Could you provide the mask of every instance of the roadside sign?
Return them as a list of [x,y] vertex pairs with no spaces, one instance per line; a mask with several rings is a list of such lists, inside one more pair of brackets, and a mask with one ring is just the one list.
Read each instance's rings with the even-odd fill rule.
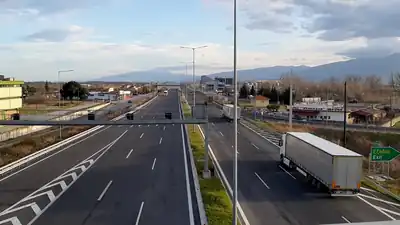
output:
[[378,162],[386,162],[390,161],[394,159],[398,156],[400,155],[400,152],[395,149],[392,147],[372,147],[371,150],[371,161]]

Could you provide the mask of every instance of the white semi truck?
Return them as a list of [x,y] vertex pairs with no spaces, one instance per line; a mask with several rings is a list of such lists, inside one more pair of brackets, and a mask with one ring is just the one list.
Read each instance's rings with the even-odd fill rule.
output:
[[[229,121],[233,121],[234,119],[234,105],[232,104],[224,104],[222,110],[222,117],[223,117],[229,120]],[[237,107],[237,117],[239,121],[241,114],[241,108],[239,107]]]
[[279,144],[280,150],[281,164],[291,169],[296,169],[315,185],[319,188],[326,187],[332,196],[345,196],[354,195],[360,192],[360,188],[362,175],[362,165],[363,157],[361,155],[310,133],[302,132],[288,132],[282,135],[282,139]]

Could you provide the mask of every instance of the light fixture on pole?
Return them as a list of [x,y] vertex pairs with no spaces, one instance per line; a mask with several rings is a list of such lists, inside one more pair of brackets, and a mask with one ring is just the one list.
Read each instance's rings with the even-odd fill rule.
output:
[[233,70],[234,74],[233,78],[234,91],[235,89],[234,96],[234,150],[234,166],[233,170],[234,174],[233,181],[234,179],[233,196],[233,214],[232,223],[233,225],[237,225],[237,182],[238,184],[237,177],[238,164],[237,147],[237,132],[238,126],[237,122],[238,117],[237,113],[238,103],[238,95],[237,66],[237,0],[234,0],[233,5],[234,3],[233,10],[234,10],[233,17],[233,50],[234,48],[233,57]]
[[[58,102],[59,110],[61,110],[61,89],[60,74],[63,73],[72,72],[75,70],[60,70],[58,71],[58,75],[59,91],[59,97]],[[61,140],[62,138],[62,126],[60,124],[59,134]]]
[[204,46],[192,47],[181,46],[180,48],[185,49],[191,49],[192,51],[193,57],[192,55],[193,71],[193,96],[192,113],[192,117],[194,117],[195,105],[196,107],[195,99],[196,101],[195,94],[196,90],[195,83],[195,50],[198,49],[205,48],[209,46],[205,45]]

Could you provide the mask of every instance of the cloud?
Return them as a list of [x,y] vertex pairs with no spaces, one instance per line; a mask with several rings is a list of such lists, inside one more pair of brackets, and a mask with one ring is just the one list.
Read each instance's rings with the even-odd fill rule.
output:
[[50,0],[52,1],[46,0],[4,0],[0,2],[0,12],[7,13],[16,13],[20,14],[22,12],[34,12],[34,14],[47,14],[64,12],[73,10],[86,8],[90,6],[95,6],[105,1],[87,0],[67,0],[69,1],[61,0]]
[[365,42],[362,46],[354,48],[351,48],[347,50],[340,52],[337,53],[339,54],[347,57],[354,58],[359,58],[378,57],[382,57],[396,53],[400,53],[400,40],[397,38],[381,38],[379,39],[365,40]]
[[22,39],[29,41],[38,41],[57,42],[79,40],[80,40],[86,36],[87,36],[93,32],[89,29],[85,29],[79,26],[70,26],[70,27],[63,29],[48,29],[36,32],[25,37]]
[[[71,69],[75,71],[62,79],[71,79],[84,80],[133,71],[146,70],[157,68],[163,68],[173,72],[185,73],[184,66],[181,62],[190,62],[192,58],[192,51],[181,49],[179,45],[166,44],[152,45],[145,43],[129,44],[105,43],[86,40],[87,41],[41,42],[27,42],[15,44],[0,45],[0,48],[7,48],[7,51],[0,51],[0,60],[2,64],[1,72],[6,75],[28,80],[56,80],[56,71],[62,69]],[[284,51],[269,53],[253,51],[238,50],[238,65],[240,69],[280,65],[288,65],[297,64],[313,65],[333,61],[341,60],[341,56],[334,56],[333,52],[339,48],[334,45],[328,50],[323,52],[309,46],[305,40],[301,48],[295,49],[289,54]],[[232,46],[213,43],[192,43],[193,46],[206,45],[210,47],[198,50],[196,60],[197,74],[206,74],[230,70],[233,65]],[[300,59],[298,61],[288,60],[294,58]]]

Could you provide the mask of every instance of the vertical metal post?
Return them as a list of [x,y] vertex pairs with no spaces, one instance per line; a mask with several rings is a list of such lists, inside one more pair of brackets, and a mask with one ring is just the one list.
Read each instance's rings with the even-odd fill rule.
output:
[[[209,158],[209,125],[208,121],[206,125],[205,138],[205,150],[204,161],[204,165],[203,178],[205,178],[205,179],[210,177],[210,173],[208,164]],[[204,108],[205,118],[208,119],[207,110],[207,106],[206,104]]]
[[346,147],[346,135],[347,119],[347,81],[345,81],[344,84],[344,103],[343,120],[344,118],[343,125],[343,146]]
[[291,81],[290,82],[290,97],[289,102],[290,100],[289,104],[290,108],[289,113],[289,125],[290,131],[292,130],[292,126],[293,110],[293,89]]
[[234,36],[233,34],[234,56],[233,68],[234,76],[234,110],[234,162],[233,175],[234,173],[233,181],[234,179],[233,196],[233,219],[232,223],[233,225],[237,225],[237,182],[238,184],[237,177],[237,173],[238,167],[237,169],[238,164],[237,159],[238,161],[237,152],[237,128],[238,117],[237,112],[238,102],[238,98],[237,69],[237,16],[237,0],[234,0],[234,8],[233,6],[234,14],[233,28]]
[[[195,78],[195,48],[192,48],[193,56],[193,60],[192,64],[193,63],[192,67],[193,73],[193,97],[192,112],[192,116],[194,119],[195,115],[194,117],[195,113],[196,101],[195,95],[196,96]],[[193,133],[195,130],[195,124],[193,124]]]
[[[392,101],[393,92],[391,92],[390,97],[390,110],[391,114],[392,114],[393,110],[392,109],[393,106]],[[393,125],[393,120],[394,116],[395,115],[391,115],[390,121],[390,127],[394,126]]]
[[[61,110],[61,88],[60,75],[60,71],[58,71],[58,75],[59,91],[59,100],[58,102],[59,110]],[[61,141],[62,138],[62,125],[60,125],[59,130],[59,137]],[[60,114],[59,117],[60,119]]]

